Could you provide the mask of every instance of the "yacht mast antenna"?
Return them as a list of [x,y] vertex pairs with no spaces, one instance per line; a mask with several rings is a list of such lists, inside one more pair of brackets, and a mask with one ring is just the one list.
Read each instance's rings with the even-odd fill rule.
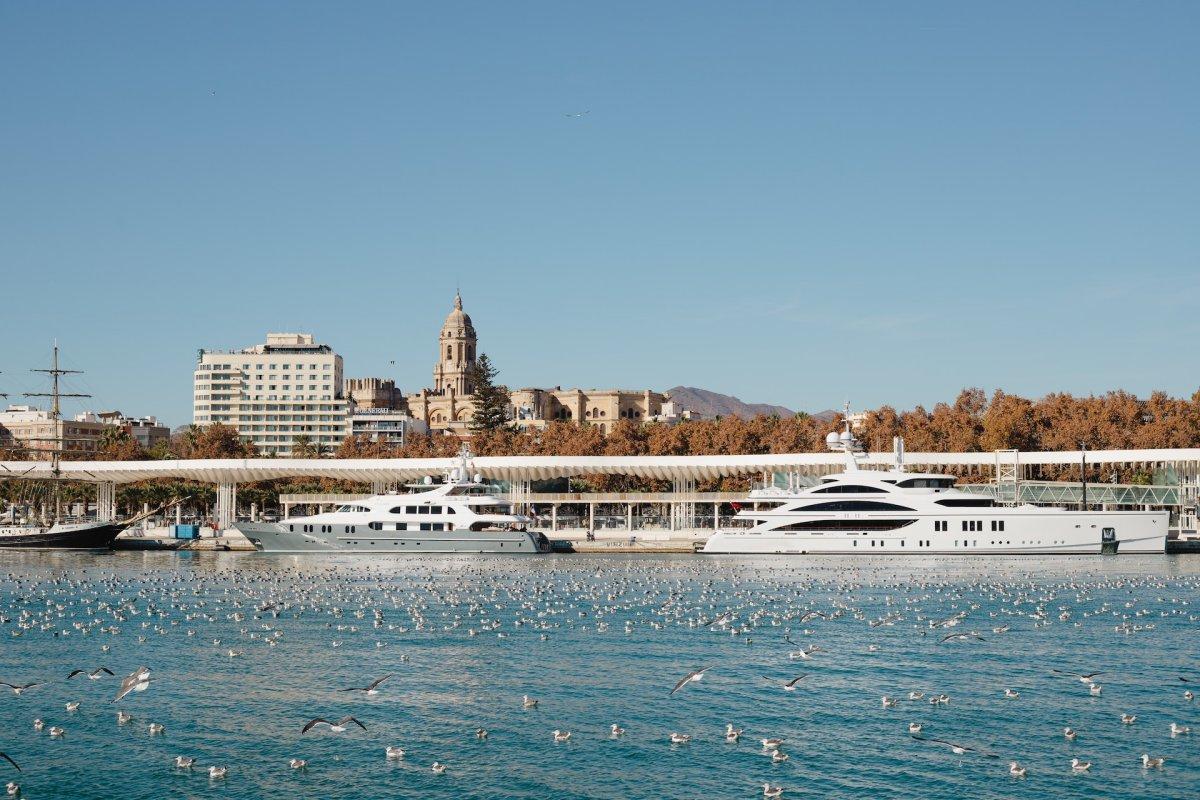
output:
[[843,417],[844,429],[840,435],[836,432],[830,432],[826,437],[826,443],[829,450],[845,452],[846,457],[846,468],[847,472],[858,471],[858,461],[866,455],[865,448],[862,443],[854,436],[850,419],[850,405],[848,400],[845,404]]

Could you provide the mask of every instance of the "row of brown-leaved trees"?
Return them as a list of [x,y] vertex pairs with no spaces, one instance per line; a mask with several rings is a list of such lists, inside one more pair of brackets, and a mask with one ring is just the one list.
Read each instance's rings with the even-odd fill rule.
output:
[[[1156,392],[1144,400],[1121,390],[1089,398],[1057,393],[1033,400],[997,391],[989,398],[981,389],[966,389],[953,402],[899,412],[887,405],[870,413],[858,434],[870,450],[891,450],[893,436],[903,436],[909,452],[965,452],[1003,449],[1034,450],[1075,450],[1084,442],[1089,449],[1115,449],[1200,447],[1200,391],[1187,400]],[[683,422],[675,425],[618,422],[606,437],[597,427],[557,421],[542,430],[519,432],[506,430],[477,432],[469,442],[475,455],[693,455],[815,452],[823,450],[826,433],[840,429],[841,418],[819,419],[801,413],[793,417],[724,418]],[[240,440],[232,428],[215,425],[203,428],[191,426],[148,454],[126,436],[105,437],[98,459],[179,458],[244,458],[258,455],[253,445]],[[401,448],[350,436],[332,456],[336,458],[401,458],[451,456],[462,444],[455,436],[414,436]],[[120,500],[131,509],[186,494],[205,504],[212,503],[213,487],[179,481],[158,481],[121,487]],[[280,492],[361,491],[363,487],[315,477],[304,481],[273,481],[238,488],[240,501],[272,505]],[[578,486],[599,490],[662,489],[662,485],[619,476],[575,482]],[[699,489],[746,489],[747,478],[726,479]],[[11,500],[21,482],[0,483],[0,497]],[[1079,472],[1067,469],[1043,473],[1046,479],[1077,477]],[[1122,472],[1117,478],[1145,482],[1147,475]],[[90,495],[90,489],[81,485],[77,490],[81,497]]]

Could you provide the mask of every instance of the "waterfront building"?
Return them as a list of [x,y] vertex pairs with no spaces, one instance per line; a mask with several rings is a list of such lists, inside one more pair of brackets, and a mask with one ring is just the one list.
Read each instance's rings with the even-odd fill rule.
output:
[[[438,338],[438,359],[433,367],[433,385],[405,398],[409,412],[413,418],[421,421],[431,430],[469,436],[469,427],[475,409],[472,377],[478,351],[478,337],[471,318],[464,310],[461,294],[456,293],[452,309],[444,323]],[[555,420],[569,421],[598,426],[602,433],[608,433],[620,420],[649,421],[663,414],[663,404],[669,399],[666,395],[648,390],[592,389],[522,388],[511,390],[510,416],[517,428],[540,428]]]
[[86,457],[98,451],[101,438],[109,426],[97,420],[56,420],[50,412],[27,405],[9,405],[6,411],[0,412],[0,451],[20,454],[24,457],[36,460],[49,459],[57,441],[61,440],[63,454],[68,457]]
[[398,448],[405,444],[409,435],[427,433],[427,429],[423,423],[412,419],[406,411],[387,408],[355,407],[350,414],[350,432],[354,435],[372,442],[381,442]]
[[317,343],[310,333],[268,333],[266,343],[235,351],[199,351],[194,377],[194,423],[200,427],[221,423],[236,429],[243,440],[255,444],[263,455],[289,456],[298,436],[321,449],[334,450],[348,434],[349,405],[343,393],[343,360],[329,345]]
[[170,440],[170,430],[166,425],[162,425],[155,416],[135,417],[127,417],[119,411],[89,412],[75,415],[74,422],[96,422],[122,429],[144,449],[149,450],[158,444]]
[[407,410],[403,393],[395,384],[394,380],[381,378],[347,378],[344,383],[344,395],[358,409]]

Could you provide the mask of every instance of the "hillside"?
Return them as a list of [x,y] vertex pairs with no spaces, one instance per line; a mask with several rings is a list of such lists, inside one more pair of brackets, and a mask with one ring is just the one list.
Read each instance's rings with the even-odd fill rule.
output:
[[681,407],[694,411],[705,418],[732,416],[747,418],[759,415],[790,417],[796,412],[782,406],[760,403],[746,403],[738,398],[694,387],[677,386],[666,391]]

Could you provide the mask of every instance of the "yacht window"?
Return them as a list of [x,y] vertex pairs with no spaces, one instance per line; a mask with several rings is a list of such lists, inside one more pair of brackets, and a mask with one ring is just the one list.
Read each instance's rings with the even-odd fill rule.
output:
[[873,519],[835,519],[833,520],[811,520],[789,524],[772,530],[779,531],[813,531],[817,530],[826,531],[887,531],[894,530],[914,524],[917,520]]
[[408,524],[402,522],[400,523],[395,523],[395,530],[400,531],[406,531],[408,528]]
[[962,523],[962,528],[963,532],[968,530],[968,525],[967,521],[964,520]]
[[442,506],[431,506],[429,513],[434,514],[442,514]]
[[947,507],[992,507],[996,504],[992,498],[947,498],[936,501],[936,504]]
[[431,523],[420,523],[420,531],[428,531],[432,530]]
[[1002,532],[1005,530],[1005,522],[1001,520],[998,524],[998,530]]
[[418,515],[428,515],[430,512],[430,507],[426,506],[420,506],[417,510]]
[[372,522],[368,524],[369,528],[377,531],[382,530],[382,522]]
[[922,478],[911,478],[898,482],[897,486],[903,488],[927,488],[942,489],[951,488],[954,484],[956,479],[952,477],[924,477]]
[[913,509],[891,503],[876,501],[843,500],[823,502],[810,505],[793,507],[790,511],[913,511]]
[[449,515],[452,515],[456,513],[456,512],[454,508],[449,506],[445,508],[445,513]]
[[844,493],[851,494],[874,493],[886,493],[887,490],[878,487],[844,484],[839,484],[825,487],[813,490],[813,494],[824,493]]
[[405,509],[405,513],[412,515],[417,513],[417,506],[407,506]]

